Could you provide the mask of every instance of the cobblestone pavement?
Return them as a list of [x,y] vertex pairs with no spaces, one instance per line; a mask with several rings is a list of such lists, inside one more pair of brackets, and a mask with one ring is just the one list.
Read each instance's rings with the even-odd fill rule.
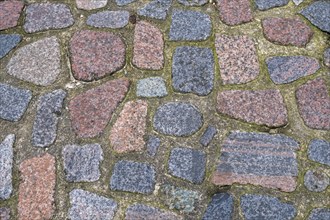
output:
[[194,219],[210,220],[286,220],[291,219],[330,220],[330,0],[126,0],[0,0],[0,220],[18,219],[27,220],[55,219],[92,220],[99,219],[158,220]]

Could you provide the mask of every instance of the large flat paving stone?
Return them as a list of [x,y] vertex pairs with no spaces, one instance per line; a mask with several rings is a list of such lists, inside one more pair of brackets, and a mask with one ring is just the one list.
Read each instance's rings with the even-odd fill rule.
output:
[[255,0],[255,3],[258,9],[261,10],[267,10],[272,8],[284,6],[288,4],[289,0]]
[[232,26],[234,25],[238,25],[252,21],[253,17],[250,1],[248,0],[234,0],[236,1],[230,0],[221,0],[217,1],[217,7],[219,11],[221,21],[228,25]]
[[232,195],[228,193],[218,193],[214,195],[213,194],[211,201],[208,205],[206,210],[203,216],[202,220],[232,220],[233,216],[234,206],[234,200]]
[[160,219],[169,220],[177,220],[182,219],[182,218],[174,213],[169,211],[163,210],[150,206],[149,206],[142,204],[135,204],[128,207],[125,214],[125,220],[152,220],[157,219],[162,220]]
[[85,10],[91,10],[101,8],[106,6],[108,2],[108,0],[76,0],[76,2],[77,8]]
[[308,147],[308,157],[309,159],[317,162],[323,164],[330,166],[330,142],[324,140],[318,139],[313,139],[310,143]]
[[308,218],[308,220],[326,220],[330,219],[330,209],[326,208],[315,208],[315,210],[314,208]]
[[21,41],[22,39],[21,35],[17,34],[0,34],[0,59],[7,55],[10,51],[14,49]]
[[323,31],[330,33],[330,2],[326,0],[322,0],[320,1],[316,1],[311,4],[302,10],[300,13],[305,17],[314,25]]
[[17,26],[20,15],[24,6],[24,3],[21,1],[17,1],[13,0],[11,1],[4,1],[0,2],[0,30],[3,30]]
[[136,95],[139,97],[144,97],[148,98],[157,97],[163,97],[168,95],[167,89],[166,86],[165,81],[163,78],[159,77],[151,77],[143,79],[142,79],[137,82],[137,88]]
[[98,12],[89,16],[86,21],[87,25],[99,28],[109,28],[116,29],[125,27],[128,23],[129,19],[129,12],[127,11],[122,10],[118,11],[104,11]]
[[172,4],[172,0],[153,0],[145,5],[137,10],[138,15],[147,17],[160,20],[165,20],[167,16],[167,13]]
[[0,179],[0,200],[4,200],[10,198],[11,195],[13,190],[12,176],[13,162],[14,155],[13,148],[14,143],[15,139],[15,134],[11,134],[5,137],[5,138],[0,145],[0,174],[1,172]]

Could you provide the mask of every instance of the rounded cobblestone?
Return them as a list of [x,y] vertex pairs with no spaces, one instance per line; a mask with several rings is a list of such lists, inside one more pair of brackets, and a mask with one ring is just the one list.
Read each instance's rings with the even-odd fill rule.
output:
[[309,217],[308,216],[308,220],[325,220],[330,219],[330,209],[326,208],[315,208],[317,209],[313,209]]
[[313,139],[310,143],[308,147],[308,158],[311,160],[330,166],[330,142],[323,140],[317,139]]
[[325,190],[328,187],[329,183],[329,177],[325,174],[318,170],[314,171],[313,170],[309,170],[305,173],[304,180],[304,184],[306,188],[310,191],[317,192],[321,192]]
[[323,31],[330,33],[330,2],[326,0],[322,0],[320,1],[316,1],[311,4],[307,7],[303,9],[300,13],[305,17],[313,24],[319,28]]

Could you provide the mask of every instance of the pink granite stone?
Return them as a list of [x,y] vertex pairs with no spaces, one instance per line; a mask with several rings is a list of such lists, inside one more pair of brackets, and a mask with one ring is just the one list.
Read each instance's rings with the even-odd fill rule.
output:
[[4,2],[0,2],[0,30],[3,30],[17,26],[18,21],[22,10],[24,6],[24,3],[20,1],[2,1]]
[[253,17],[250,2],[249,0],[218,0],[217,2],[217,6],[220,14],[220,18],[225,24],[230,25],[238,25],[244,23],[246,23],[252,21]]

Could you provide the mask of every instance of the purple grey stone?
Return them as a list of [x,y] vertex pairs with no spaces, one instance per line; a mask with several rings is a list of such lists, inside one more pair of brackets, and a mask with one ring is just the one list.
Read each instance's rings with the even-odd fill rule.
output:
[[87,22],[86,23],[90,26],[101,28],[109,28],[116,29],[125,27],[128,23],[129,19],[129,12],[127,11],[103,11],[91,15],[87,18]]
[[137,11],[138,15],[148,17],[155,19],[161,20],[165,20],[167,16],[167,13],[172,4],[172,0],[153,0],[145,5]]
[[330,142],[323,140],[315,139],[311,141],[308,148],[308,158],[311,160],[330,166]]
[[277,7],[283,6],[288,4],[289,0],[255,0],[255,3],[258,9],[261,10],[267,10],[272,8]]
[[0,59],[7,55],[11,50],[15,48],[22,39],[22,38],[20,35],[16,34],[0,34]]
[[325,190],[328,187],[329,183],[329,177],[324,173],[319,170],[314,171],[312,170],[308,170],[305,175],[304,178],[304,184],[309,191],[317,192],[321,192]]
[[315,208],[317,209],[313,209],[309,217],[308,216],[308,220],[329,220],[330,218],[330,209],[328,208]]
[[234,203],[233,196],[228,193],[218,193],[213,196],[212,199],[207,208],[202,219],[203,220],[232,220],[234,208]]
[[4,200],[8,199],[11,195],[13,190],[12,178],[13,158],[13,147],[15,139],[15,135],[13,134],[9,134],[0,145],[0,200]]
[[322,0],[320,1],[316,1],[311,4],[302,10],[300,13],[310,21],[310,22],[323,31],[330,33],[330,1],[328,0]]
[[213,126],[208,126],[207,128],[201,137],[199,141],[201,145],[202,144],[205,148],[206,147],[209,145],[213,138],[217,133],[217,129]]

